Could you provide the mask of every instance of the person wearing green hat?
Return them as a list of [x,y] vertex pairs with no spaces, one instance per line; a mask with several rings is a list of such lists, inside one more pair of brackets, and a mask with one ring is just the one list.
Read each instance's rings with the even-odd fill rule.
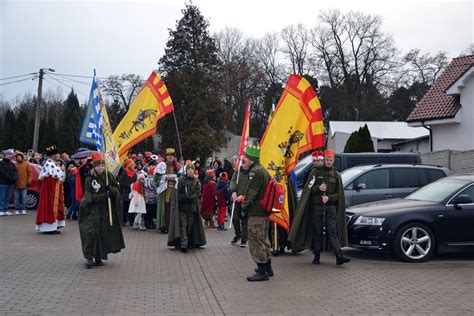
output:
[[269,276],[273,276],[273,271],[271,265],[270,257],[271,247],[268,235],[269,223],[269,215],[260,204],[259,201],[264,197],[266,186],[270,179],[269,172],[259,163],[260,152],[260,148],[252,146],[248,146],[246,150],[243,165],[248,171],[249,180],[243,194],[237,197],[234,201],[241,202],[242,210],[248,213],[248,238],[250,254],[257,265],[256,273],[254,275],[247,277],[247,281],[264,281],[269,280]]

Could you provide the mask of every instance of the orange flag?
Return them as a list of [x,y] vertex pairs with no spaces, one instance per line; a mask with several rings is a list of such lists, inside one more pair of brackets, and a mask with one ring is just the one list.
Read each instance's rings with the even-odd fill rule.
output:
[[[260,158],[260,162],[269,172],[271,176],[281,183],[285,185],[289,173],[293,170],[301,153],[324,146],[324,132],[322,111],[320,103],[316,93],[308,81],[299,75],[290,75],[289,79],[270,122],[265,132],[260,145],[261,149]],[[286,195],[283,209],[279,213],[275,213],[270,217],[270,221],[275,222],[288,231],[290,227],[290,223],[288,209],[288,199]]]

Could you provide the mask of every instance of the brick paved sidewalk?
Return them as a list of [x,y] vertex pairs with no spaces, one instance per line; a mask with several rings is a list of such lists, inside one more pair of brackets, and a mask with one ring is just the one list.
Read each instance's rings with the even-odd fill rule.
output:
[[96,315],[100,314],[177,315],[189,314],[246,315],[322,315],[361,314],[396,315],[409,314],[474,315],[474,255],[450,255],[422,264],[407,264],[395,261],[386,255],[349,250],[347,254],[354,259],[350,264],[336,268],[333,254],[323,254],[321,266],[311,266],[312,255],[307,252],[297,255],[287,255],[273,258],[275,276],[268,282],[249,283],[245,278],[255,268],[247,249],[229,245],[234,233],[206,229],[207,247],[184,254],[166,247],[166,236],[150,230],[143,232],[134,231],[124,226],[126,249],[120,254],[111,255],[104,266],[86,270],[82,256],[77,222],[68,222],[61,235],[42,235],[34,232],[35,211],[25,216],[0,217],[0,315],[21,314],[66,315],[77,314]]

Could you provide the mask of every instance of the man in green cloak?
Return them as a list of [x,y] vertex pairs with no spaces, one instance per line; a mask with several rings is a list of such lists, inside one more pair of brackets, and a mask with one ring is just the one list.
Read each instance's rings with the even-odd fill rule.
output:
[[[112,174],[106,171],[104,158],[102,153],[99,152],[93,155],[93,167],[85,181],[84,195],[80,205],[78,220],[83,253],[86,260],[86,268],[90,269],[94,264],[92,260],[94,257],[96,266],[103,266],[102,260],[107,260],[107,254],[120,252],[125,246],[122,231],[122,203],[119,186]],[[110,225],[109,214],[112,215],[112,225]],[[111,212],[109,213],[109,205],[108,200],[110,200]]]
[[313,160],[315,165],[311,171],[305,184],[298,204],[296,216],[290,231],[289,241],[291,242],[293,252],[297,252],[306,248],[313,249],[314,257],[313,264],[320,264],[320,253],[323,248],[323,227],[326,227],[328,236],[336,255],[336,264],[339,265],[351,261],[342,252],[341,247],[347,246],[347,229],[345,219],[345,205],[344,190],[340,174],[333,168],[335,152],[329,149],[324,152],[324,167],[321,162],[323,157],[319,154],[313,155]]

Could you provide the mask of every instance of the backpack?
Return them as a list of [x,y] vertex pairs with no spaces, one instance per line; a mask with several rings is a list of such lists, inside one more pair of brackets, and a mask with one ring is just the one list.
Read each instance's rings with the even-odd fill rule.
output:
[[259,202],[262,207],[270,214],[279,212],[283,209],[284,205],[285,195],[285,189],[283,185],[274,179],[273,178],[269,180],[266,186],[265,192],[263,198]]

